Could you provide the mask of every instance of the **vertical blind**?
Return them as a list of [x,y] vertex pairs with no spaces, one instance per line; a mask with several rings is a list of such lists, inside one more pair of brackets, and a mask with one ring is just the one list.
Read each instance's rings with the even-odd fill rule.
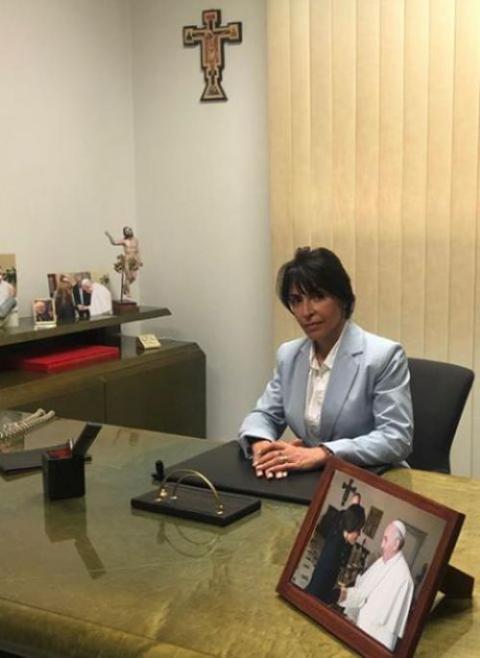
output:
[[[480,0],[268,0],[268,36],[271,223],[274,273],[299,245],[328,246],[338,254],[352,277],[357,298],[355,320],[366,329],[402,342],[408,355],[458,363],[480,372],[480,249],[478,245],[479,184]],[[480,404],[478,383],[466,407],[452,453],[453,472],[480,476]],[[274,320],[276,344],[300,333],[289,314],[277,303]]]

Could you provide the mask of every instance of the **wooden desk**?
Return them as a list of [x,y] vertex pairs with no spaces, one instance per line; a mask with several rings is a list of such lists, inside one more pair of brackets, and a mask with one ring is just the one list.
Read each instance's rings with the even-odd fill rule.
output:
[[[149,476],[156,459],[162,458],[167,466],[213,447],[215,443],[145,431],[105,426],[92,449],[93,462],[87,466],[87,497],[44,504],[40,473],[19,477],[11,481],[0,480],[0,516],[3,522],[0,537],[0,648],[27,657],[56,656],[63,658],[184,658],[204,656],[223,658],[305,658],[350,656],[354,653],[275,595],[275,587],[306,509],[299,505],[264,500],[260,512],[224,529],[168,517],[134,513],[129,506],[131,497],[151,489]],[[405,470],[388,473],[387,478],[464,512],[468,516],[451,563],[479,578],[478,547],[480,543],[480,481]],[[473,606],[463,610],[452,603],[438,608],[427,624],[416,654],[422,657],[438,656],[467,658],[480,655],[480,618],[477,587]],[[77,421],[56,421],[30,435],[29,444],[40,445],[75,436],[83,424]]]

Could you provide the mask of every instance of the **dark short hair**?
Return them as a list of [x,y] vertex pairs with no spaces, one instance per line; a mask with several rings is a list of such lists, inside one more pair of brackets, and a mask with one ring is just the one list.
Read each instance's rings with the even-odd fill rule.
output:
[[352,504],[343,512],[342,517],[342,528],[347,532],[360,532],[364,526],[366,518],[365,513],[363,506],[356,504]]
[[296,250],[294,258],[286,263],[280,268],[277,278],[277,293],[284,306],[290,311],[289,298],[290,290],[294,284],[303,294],[311,295],[326,293],[340,300],[345,310],[345,315],[348,319],[352,314],[355,302],[355,296],[352,289],[350,278],[336,254],[325,248],[317,248],[303,247]]

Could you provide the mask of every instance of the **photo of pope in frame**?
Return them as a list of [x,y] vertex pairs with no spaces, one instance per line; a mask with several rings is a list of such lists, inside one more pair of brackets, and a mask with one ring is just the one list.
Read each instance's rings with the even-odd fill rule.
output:
[[[412,656],[436,594],[446,577],[450,577],[448,562],[459,534],[464,518],[462,514],[334,457],[326,465],[277,587],[278,593],[293,605],[360,654],[369,658],[404,658]],[[457,571],[462,586],[468,590],[471,578]]]

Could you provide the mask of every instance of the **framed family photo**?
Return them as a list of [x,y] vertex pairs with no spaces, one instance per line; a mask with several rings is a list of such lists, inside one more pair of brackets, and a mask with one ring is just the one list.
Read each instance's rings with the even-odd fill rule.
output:
[[[464,518],[462,514],[389,482],[371,473],[333,457],[329,460],[292,549],[277,588],[280,595],[360,654],[368,658],[404,658],[412,656],[436,594],[451,571],[448,562],[459,534]],[[457,571],[460,581],[469,577]]]

